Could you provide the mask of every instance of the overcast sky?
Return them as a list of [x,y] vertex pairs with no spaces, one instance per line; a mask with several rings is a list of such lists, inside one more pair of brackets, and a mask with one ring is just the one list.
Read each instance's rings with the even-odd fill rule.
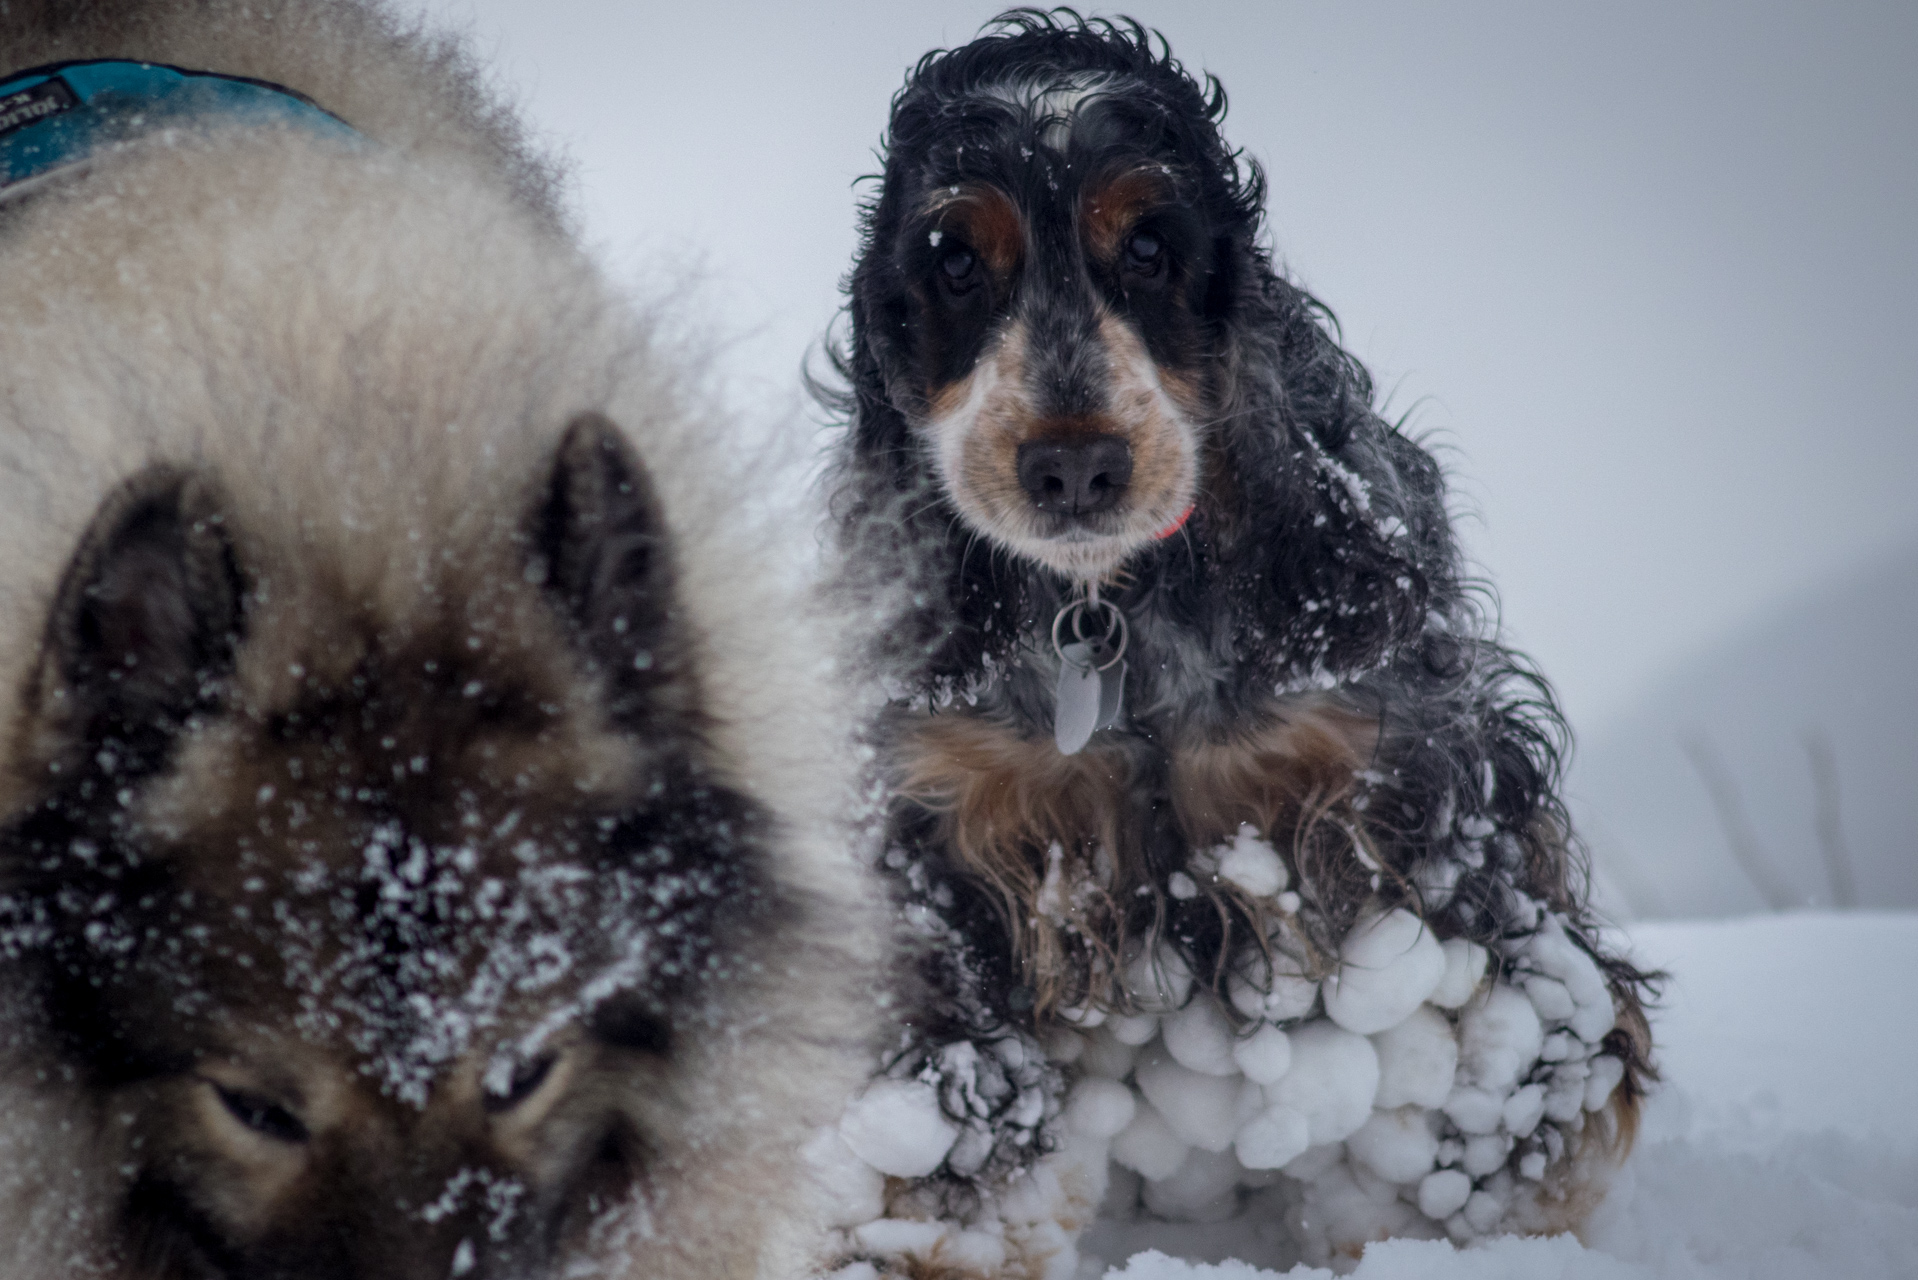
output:
[[[1604,723],[1664,672],[1858,563],[1918,542],[1918,435],[1913,429],[1918,320],[1918,4],[1386,3],[1140,3],[1130,11],[1163,31],[1186,64],[1220,75],[1231,97],[1227,135],[1268,167],[1271,235],[1289,269],[1330,304],[1395,409],[1446,447],[1473,554],[1501,591],[1507,626],[1559,685],[1577,725]],[[689,305],[729,340],[722,358],[743,401],[792,405],[799,366],[838,307],[837,282],[853,251],[854,178],[874,168],[872,152],[905,67],[929,48],[966,41],[997,5],[609,3],[605,0],[413,0],[474,32],[482,54],[546,138],[576,160],[575,206],[596,249],[620,271],[700,282]]]

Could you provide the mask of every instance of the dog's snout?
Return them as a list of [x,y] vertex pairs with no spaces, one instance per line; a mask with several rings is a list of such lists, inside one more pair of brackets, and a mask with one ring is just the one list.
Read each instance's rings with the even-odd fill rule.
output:
[[1044,438],[1019,445],[1016,467],[1020,483],[1038,510],[1067,515],[1090,515],[1113,507],[1130,483],[1133,465],[1130,447],[1122,438],[1109,434]]

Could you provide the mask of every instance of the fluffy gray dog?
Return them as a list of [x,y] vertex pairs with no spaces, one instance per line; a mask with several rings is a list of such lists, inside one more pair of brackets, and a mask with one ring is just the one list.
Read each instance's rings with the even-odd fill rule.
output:
[[[735,503],[741,483],[720,423],[677,381],[672,353],[611,296],[562,229],[550,169],[479,89],[458,46],[407,31],[376,4],[221,0],[74,4],[7,0],[0,16],[0,914],[0,1273],[16,1280],[569,1276],[732,1277],[790,1271],[813,1249],[791,1162],[801,1134],[842,1100],[868,1046],[858,991],[884,936],[859,904],[874,901],[838,825],[840,733],[801,618]],[[787,618],[784,644],[761,644],[766,617]]]

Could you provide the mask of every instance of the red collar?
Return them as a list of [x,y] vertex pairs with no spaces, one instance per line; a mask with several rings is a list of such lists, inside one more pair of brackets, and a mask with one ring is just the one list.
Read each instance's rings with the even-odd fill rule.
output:
[[1164,540],[1179,532],[1187,522],[1196,508],[1196,503],[1188,505],[1186,509],[1169,525],[1155,534],[1155,540]]

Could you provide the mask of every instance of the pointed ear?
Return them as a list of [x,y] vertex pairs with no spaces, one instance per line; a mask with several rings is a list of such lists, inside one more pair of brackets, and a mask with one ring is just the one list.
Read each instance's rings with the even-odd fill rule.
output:
[[50,616],[43,670],[71,700],[61,716],[90,743],[111,737],[135,744],[167,733],[210,700],[210,685],[230,670],[242,623],[243,584],[225,528],[216,489],[207,478],[171,467],[155,466],[128,481],[101,505],[70,562]]
[[602,664],[617,687],[649,686],[666,672],[673,575],[668,534],[646,469],[619,429],[603,415],[585,412],[572,421],[559,444],[546,494],[533,520],[533,565],[596,661]]

